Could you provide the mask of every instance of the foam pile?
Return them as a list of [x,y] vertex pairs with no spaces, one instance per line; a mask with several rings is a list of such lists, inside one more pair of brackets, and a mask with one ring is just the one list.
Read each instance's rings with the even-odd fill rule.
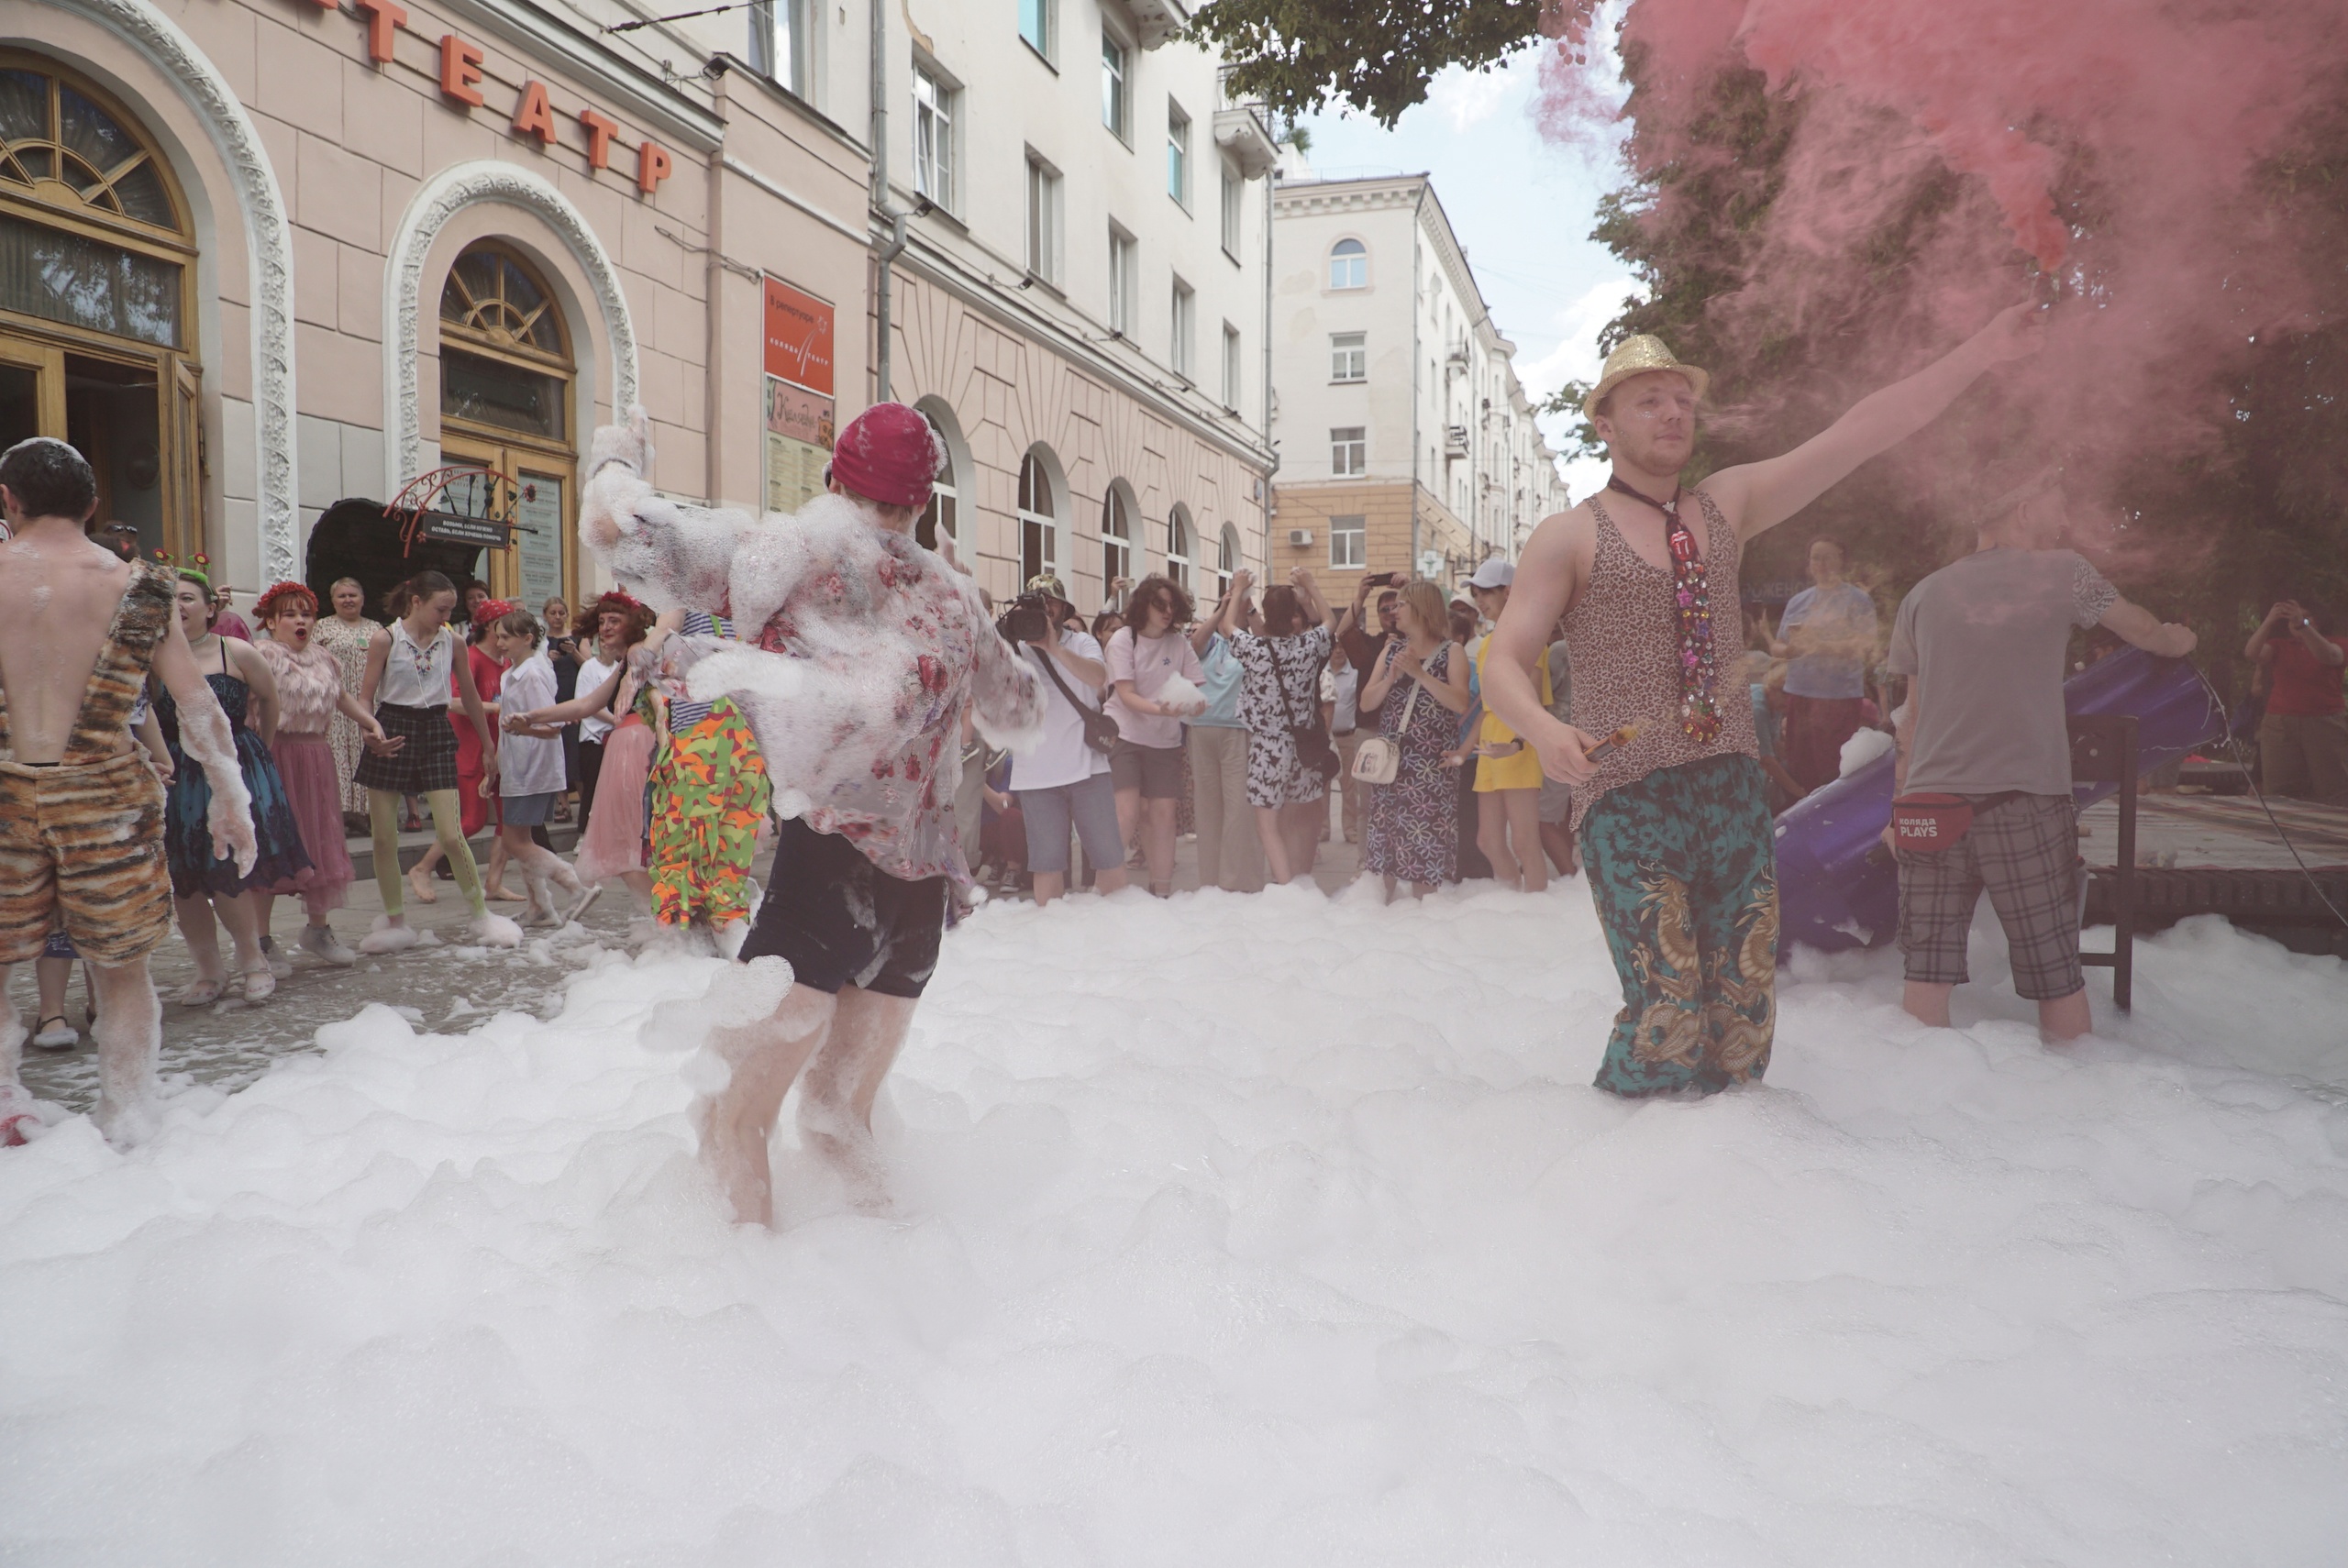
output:
[[2333,1563],[2348,1533],[2348,975],[2198,921],[2140,948],[2137,1015],[2070,1052],[2041,1049],[1984,933],[1956,1031],[1922,1031],[1899,1014],[1887,955],[1803,956],[1784,977],[1778,1055],[1767,1086],[1698,1102],[1622,1104],[1587,1087],[1619,997],[1583,888],[1456,893],[1398,910],[1295,890],[991,906],[955,933],[879,1120],[902,1218],[854,1219],[803,1157],[781,1152],[781,1232],[729,1227],[690,1156],[686,1084],[716,963],[613,957],[570,978],[558,1019],[504,1012],[458,1036],[372,1007],[234,1097],[181,1096],[150,1144],[119,1156],[78,1119],[0,1158],[0,1536],[15,1559],[86,1563],[1002,1564],[1982,1563]]

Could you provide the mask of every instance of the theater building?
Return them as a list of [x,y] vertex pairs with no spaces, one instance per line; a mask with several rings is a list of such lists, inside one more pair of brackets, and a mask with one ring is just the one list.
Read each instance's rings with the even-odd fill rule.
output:
[[831,427],[866,400],[869,161],[863,144],[779,80],[773,62],[700,52],[670,28],[611,31],[581,10],[506,0],[7,0],[0,23],[0,443],[44,433],[73,440],[99,469],[104,515],[134,521],[150,552],[209,558],[216,578],[245,592],[305,571],[312,525],[335,502],[388,502],[452,467],[436,506],[506,525],[479,564],[492,588],[532,602],[597,586],[572,537],[582,461],[593,426],[639,400],[654,419],[658,484],[671,495],[752,503],[814,483]]

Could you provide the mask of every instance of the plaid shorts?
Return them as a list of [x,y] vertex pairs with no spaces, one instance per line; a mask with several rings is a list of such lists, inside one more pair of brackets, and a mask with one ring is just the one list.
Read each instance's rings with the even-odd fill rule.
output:
[[456,731],[451,727],[449,706],[416,708],[385,702],[378,705],[375,716],[389,738],[404,738],[406,744],[398,753],[386,756],[366,750],[354,774],[354,781],[364,788],[405,795],[421,795],[459,789]]
[[2008,938],[2016,989],[2024,999],[2051,1000],[2075,994],[2085,985],[2079,957],[2080,876],[2076,806],[2071,797],[2016,794],[1977,807],[1970,830],[1958,844],[1940,851],[1899,850],[1899,939],[1907,980],[1956,985],[1969,980],[1966,949],[1974,910],[1985,888]]

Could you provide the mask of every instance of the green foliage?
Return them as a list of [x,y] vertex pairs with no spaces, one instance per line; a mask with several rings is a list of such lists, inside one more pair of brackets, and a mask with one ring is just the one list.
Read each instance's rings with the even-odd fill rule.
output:
[[1540,0],[1213,0],[1196,13],[1187,35],[1193,41],[1220,50],[1232,68],[1230,89],[1235,97],[1262,99],[1279,116],[1294,117],[1314,112],[1332,101],[1345,103],[1390,127],[1404,110],[1424,100],[1432,75],[1452,64],[1485,70],[1536,35],[1542,10]]

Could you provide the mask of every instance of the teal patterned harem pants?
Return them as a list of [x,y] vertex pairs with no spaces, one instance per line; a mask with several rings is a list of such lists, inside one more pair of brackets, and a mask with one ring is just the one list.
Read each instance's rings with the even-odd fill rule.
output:
[[1582,855],[1595,902],[1625,994],[1595,1084],[1617,1095],[1638,1097],[1691,1088],[1706,1094],[1765,1074],[1770,1055],[1775,1023],[1774,986],[1779,920],[1766,777],[1755,761],[1742,756],[1721,756],[1662,769],[1603,795],[1589,811],[1581,829]]

